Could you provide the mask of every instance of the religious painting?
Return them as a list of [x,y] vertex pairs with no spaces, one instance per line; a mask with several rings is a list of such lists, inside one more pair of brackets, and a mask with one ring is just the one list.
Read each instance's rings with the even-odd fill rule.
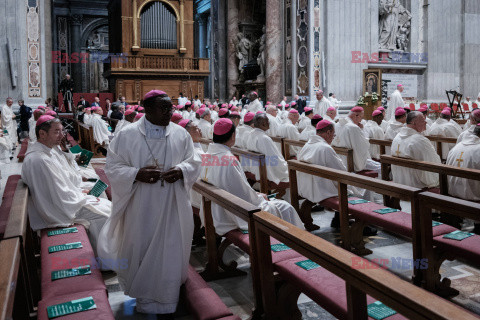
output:
[[367,93],[371,94],[375,92],[376,94],[380,96],[381,95],[382,83],[382,73],[381,69],[366,69],[364,70],[363,71],[363,94],[364,96],[366,92]]

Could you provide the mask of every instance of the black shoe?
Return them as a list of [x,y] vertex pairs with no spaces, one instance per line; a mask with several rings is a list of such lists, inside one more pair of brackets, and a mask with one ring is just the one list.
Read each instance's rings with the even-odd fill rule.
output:
[[308,224],[304,225],[306,231],[312,232],[313,231],[321,229],[319,228],[321,227],[315,224],[311,223],[312,224]]
[[474,228],[472,232],[478,235],[480,235],[480,224],[476,223],[474,224]]
[[331,222],[330,227],[335,229],[339,229],[340,227],[340,221],[339,212],[335,211],[335,213],[334,217]]
[[363,232],[363,236],[372,236],[377,235],[378,231],[376,228],[369,226],[365,226]]
[[317,204],[318,205],[313,206],[311,210],[313,212],[323,211],[324,209],[324,207]]
[[170,314],[157,314],[157,319],[160,320],[174,320],[175,318],[174,319],[174,314],[172,313]]

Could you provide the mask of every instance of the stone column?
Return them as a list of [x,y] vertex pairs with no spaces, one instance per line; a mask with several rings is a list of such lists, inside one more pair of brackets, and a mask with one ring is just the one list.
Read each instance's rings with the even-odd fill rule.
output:
[[[75,53],[79,54],[81,50],[81,27],[83,18],[82,15],[74,14],[71,18],[71,34],[72,38],[71,45],[71,50],[70,54]],[[82,63],[75,63],[71,65],[72,75],[71,75],[75,85],[74,92],[78,93],[82,91]]]
[[275,103],[279,103],[282,98],[282,56],[282,24],[281,9],[276,0],[266,0],[266,62],[265,60],[266,68],[266,90],[267,100],[272,101]]
[[206,57],[205,53],[206,45],[206,41],[204,29],[206,29],[206,23],[203,17],[204,16],[199,16],[198,19],[198,24],[199,28],[198,32],[199,46],[199,51],[198,53],[200,58],[204,58]]
[[227,17],[228,15],[227,30],[227,50],[228,60],[227,64],[228,76],[228,101],[235,93],[236,89],[234,85],[238,81],[239,73],[237,60],[236,53],[236,48],[237,34],[239,33],[238,20],[238,0],[228,0]]

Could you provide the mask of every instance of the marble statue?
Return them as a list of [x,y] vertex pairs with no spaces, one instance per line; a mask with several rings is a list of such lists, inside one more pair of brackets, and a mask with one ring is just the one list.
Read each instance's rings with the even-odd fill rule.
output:
[[400,3],[400,0],[380,0],[379,11],[380,16],[379,19],[379,49],[385,51],[395,51],[407,49],[409,40],[411,15],[409,11],[404,8]]
[[257,63],[259,66],[261,71],[257,78],[257,80],[264,80],[265,78],[265,59],[266,39],[266,28],[264,25],[262,31],[263,32],[262,36],[259,40],[260,44],[259,50],[259,54],[257,58]]
[[243,35],[244,34],[239,32],[237,35],[236,55],[239,60],[239,66],[238,64],[239,73],[243,75],[243,66],[248,63],[249,55],[249,51],[252,46],[252,42],[251,42]]

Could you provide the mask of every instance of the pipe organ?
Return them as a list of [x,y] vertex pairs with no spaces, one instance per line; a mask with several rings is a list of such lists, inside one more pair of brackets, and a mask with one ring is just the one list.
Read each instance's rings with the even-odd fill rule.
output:
[[171,96],[177,98],[180,91],[191,99],[197,94],[201,100],[204,96],[204,82],[209,73],[209,59],[198,58],[194,56],[194,23],[193,0],[111,0],[108,7],[109,13],[110,53],[123,54],[122,59],[116,59],[111,61],[109,69],[104,74],[109,80],[110,90],[116,93],[116,97],[125,96],[128,103],[132,103],[142,99],[145,93],[153,89],[161,89]]

